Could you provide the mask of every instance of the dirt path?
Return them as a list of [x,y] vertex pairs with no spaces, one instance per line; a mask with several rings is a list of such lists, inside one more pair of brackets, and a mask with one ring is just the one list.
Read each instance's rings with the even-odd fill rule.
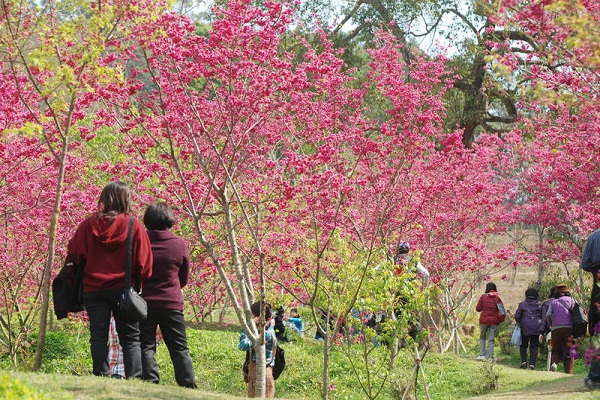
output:
[[562,377],[553,381],[531,387],[527,389],[519,391],[510,391],[471,398],[470,400],[546,400],[550,399],[555,400],[596,400],[600,399],[600,390],[592,391],[584,387],[582,376],[568,376]]

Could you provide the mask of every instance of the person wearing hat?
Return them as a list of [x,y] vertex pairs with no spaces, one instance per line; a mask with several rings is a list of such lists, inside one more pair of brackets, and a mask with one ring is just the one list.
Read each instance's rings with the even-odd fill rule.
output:
[[[394,262],[396,266],[395,274],[400,275],[408,267],[411,256],[409,255],[410,249],[410,244],[405,241],[400,241],[397,246],[396,254],[394,258]],[[415,267],[415,273],[422,278],[425,283],[429,280],[430,276],[428,269],[421,264],[420,260],[417,260]]]
[[555,287],[554,294],[554,298],[551,302],[546,315],[551,331],[551,358],[550,371],[557,371],[559,363],[564,360],[564,372],[568,374],[573,374],[574,360],[570,350],[574,343],[570,310],[574,307],[575,302],[571,296],[568,286],[564,284],[560,284]]

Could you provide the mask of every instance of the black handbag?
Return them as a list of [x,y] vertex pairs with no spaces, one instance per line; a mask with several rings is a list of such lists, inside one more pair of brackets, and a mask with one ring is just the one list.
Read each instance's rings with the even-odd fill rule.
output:
[[132,254],[132,241],[133,217],[129,216],[129,222],[127,240],[126,263],[126,285],[119,294],[118,303],[118,307],[122,314],[134,321],[142,321],[147,318],[148,310],[147,303],[139,293],[135,291],[134,287],[131,284]]

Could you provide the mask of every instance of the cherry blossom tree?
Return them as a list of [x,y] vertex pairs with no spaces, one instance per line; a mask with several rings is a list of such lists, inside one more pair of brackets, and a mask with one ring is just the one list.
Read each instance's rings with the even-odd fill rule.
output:
[[[544,277],[545,267],[551,263],[563,265],[565,274],[570,274],[573,262],[579,260],[584,238],[598,227],[598,173],[594,160],[598,150],[598,126],[597,97],[599,88],[598,61],[598,28],[599,10],[594,2],[578,1],[575,5],[567,2],[542,2],[502,1],[495,19],[495,31],[519,31],[523,33],[520,41],[504,41],[496,44],[494,52],[490,54],[508,75],[517,76],[522,83],[523,102],[519,105],[523,113],[519,128],[511,133],[513,152],[520,165],[516,176],[520,191],[519,207],[515,209],[513,222],[523,222],[539,226],[540,238],[537,247],[527,250],[537,255],[539,262],[539,280]],[[583,286],[582,277],[572,276],[572,282]]]
[[106,66],[115,57],[113,39],[117,33],[125,33],[127,24],[140,23],[150,14],[160,10],[161,3],[131,2],[116,1],[107,3],[65,2],[46,1],[42,3],[1,0],[0,5],[0,20],[1,24],[0,39],[3,48],[1,65],[3,76],[9,78],[6,96],[19,99],[15,107],[21,112],[24,125],[15,125],[14,128],[34,132],[44,146],[44,154],[54,160],[46,161],[50,169],[46,174],[48,187],[53,189],[53,201],[44,205],[51,208],[46,218],[48,243],[40,249],[46,250],[45,264],[38,284],[42,300],[39,330],[34,369],[41,366],[49,304],[50,280],[55,258],[61,206],[69,163],[68,155],[73,147],[91,137],[93,129],[89,121],[89,115],[95,108],[95,100],[101,87],[119,76],[119,72]]

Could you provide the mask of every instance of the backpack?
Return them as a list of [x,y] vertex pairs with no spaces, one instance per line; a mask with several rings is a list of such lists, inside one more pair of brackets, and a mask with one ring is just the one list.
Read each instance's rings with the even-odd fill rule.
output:
[[542,314],[542,308],[541,304],[539,300],[534,304],[536,308],[530,310],[531,305],[528,305],[521,308],[521,317],[519,323],[523,331],[530,335],[539,333],[543,331],[545,325],[544,324]]
[[[273,377],[276,381],[284,370],[286,366],[285,353],[284,349],[280,347],[275,342],[274,350],[274,361],[272,367]],[[246,351],[246,357],[242,367],[244,382],[248,383],[248,366],[251,361],[251,351]]]
[[565,304],[565,303],[559,300],[560,303],[566,308],[567,308],[571,316],[573,336],[576,338],[584,336],[587,334],[588,322],[586,317],[578,302],[574,300],[574,305],[570,310]]

